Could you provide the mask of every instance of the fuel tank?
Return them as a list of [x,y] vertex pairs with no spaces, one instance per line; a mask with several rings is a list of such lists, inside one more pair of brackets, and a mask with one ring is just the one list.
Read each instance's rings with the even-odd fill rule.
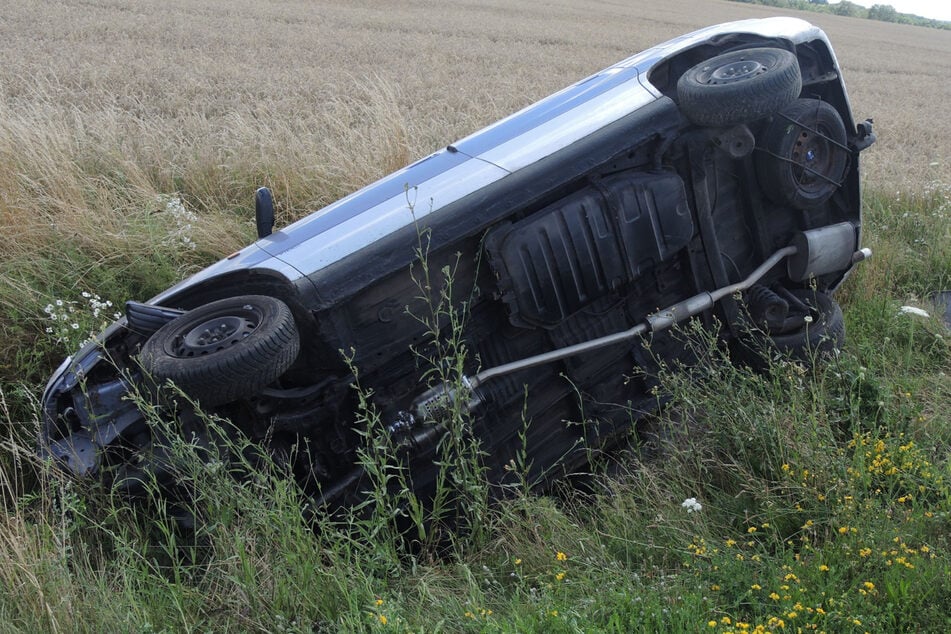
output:
[[651,172],[629,171],[591,180],[587,186],[518,222],[501,226],[486,237],[486,249],[513,324],[518,326],[551,328],[593,301],[651,272],[655,266],[685,248],[695,231],[682,179],[674,172]]

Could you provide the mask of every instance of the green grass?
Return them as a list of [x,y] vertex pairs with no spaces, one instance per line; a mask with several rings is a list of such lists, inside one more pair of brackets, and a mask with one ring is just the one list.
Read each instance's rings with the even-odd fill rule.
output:
[[[32,427],[28,383],[5,383],[3,406],[10,441],[6,443],[0,537],[0,631],[180,631],[607,632],[710,631],[944,632],[951,626],[946,606],[951,602],[951,381],[951,336],[938,319],[900,314],[902,304],[926,306],[928,290],[951,286],[947,189],[910,196],[869,195],[865,238],[876,257],[862,265],[841,291],[850,336],[840,356],[813,369],[776,359],[765,374],[737,368],[701,333],[683,330],[705,360],[698,372],[663,371],[660,379],[672,398],[617,461],[618,468],[581,491],[567,489],[545,497],[522,491],[497,505],[485,506],[477,450],[458,432],[443,457],[449,469],[468,469],[446,505],[465,500],[469,528],[450,539],[420,539],[411,547],[393,516],[413,504],[407,492],[399,500],[377,495],[366,512],[330,518],[301,511],[307,501],[276,465],[235,461],[247,448],[221,441],[210,454],[178,436],[173,445],[176,480],[190,489],[198,530],[182,533],[163,495],[134,506],[91,483],[70,481],[32,463],[21,431]],[[398,456],[373,436],[373,408],[366,407],[367,465],[380,465],[375,482],[379,494],[401,477]],[[85,298],[72,296],[88,327],[96,326]],[[58,352],[67,344],[50,335],[39,348]],[[116,298],[139,280],[114,278]],[[703,509],[690,513],[681,503],[695,497]],[[432,319],[444,319],[449,308],[437,303]],[[452,379],[453,366],[433,366]]]

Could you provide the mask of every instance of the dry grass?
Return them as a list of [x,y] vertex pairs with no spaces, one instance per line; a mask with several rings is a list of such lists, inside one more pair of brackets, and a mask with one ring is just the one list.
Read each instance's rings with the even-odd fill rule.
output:
[[[725,20],[778,14],[775,9],[729,2],[674,0],[659,7],[654,2],[501,2],[446,3],[409,1],[336,3],[297,1],[263,3],[245,0],[175,0],[158,4],[91,0],[43,4],[6,3],[1,31],[5,44],[0,54],[0,120],[29,116],[32,125],[61,126],[68,121],[76,151],[108,150],[145,168],[152,178],[197,178],[196,171],[227,181],[255,170],[307,182],[311,197],[295,203],[314,207],[411,157],[426,153],[631,53],[691,29]],[[921,178],[951,179],[951,126],[944,112],[951,99],[951,32],[808,13],[799,14],[827,29],[836,47],[859,115],[875,115],[882,131],[882,144],[870,157],[870,181],[914,188]],[[337,186],[324,193],[324,180]]]

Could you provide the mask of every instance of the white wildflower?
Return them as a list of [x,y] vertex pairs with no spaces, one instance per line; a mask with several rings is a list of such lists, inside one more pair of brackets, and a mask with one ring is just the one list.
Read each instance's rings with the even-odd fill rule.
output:
[[193,212],[187,210],[181,198],[177,196],[165,194],[160,194],[157,198],[157,203],[164,207],[164,211],[171,214],[174,224],[170,229],[163,243],[167,245],[179,245],[191,249],[195,249],[196,245],[191,236],[193,229],[192,223],[198,221],[198,216]]
[[702,505],[698,502],[696,498],[692,497],[684,500],[681,505],[688,513],[699,512],[702,510]]
[[216,473],[222,471],[224,464],[220,461],[216,460],[212,460],[205,463],[204,466],[205,470],[210,473]]
[[928,312],[922,309],[916,307],[910,306],[902,306],[899,310],[899,314],[907,314],[927,318],[930,316]]

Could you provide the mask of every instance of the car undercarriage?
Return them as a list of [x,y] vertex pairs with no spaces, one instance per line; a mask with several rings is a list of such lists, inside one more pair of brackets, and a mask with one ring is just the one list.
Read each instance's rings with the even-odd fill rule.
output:
[[[874,141],[870,121],[855,124],[834,55],[821,31],[797,20],[727,24],[651,49],[433,155],[273,236],[270,192],[258,191],[258,244],[147,302],[128,302],[125,316],[63,365],[47,387],[41,452],[77,475],[98,474],[127,489],[164,470],[160,435],[142,407],[148,400],[184,432],[201,437],[204,421],[197,408],[229,420],[239,432],[285,461],[303,487],[330,507],[354,504],[367,484],[358,454],[365,442],[360,393],[366,396],[394,444],[402,448],[420,493],[434,487],[437,454],[450,410],[464,413],[490,481],[502,485],[514,476],[509,467],[522,451],[530,457],[530,480],[547,481],[585,465],[592,449],[610,446],[657,406],[656,365],[693,362],[689,348],[672,327],[694,318],[741,358],[754,359],[759,344],[809,363],[843,344],[843,313],[830,295],[867,251],[862,248],[858,154]],[[629,105],[589,129],[579,110],[601,98],[593,114],[614,108],[621,90]],[[543,132],[549,124],[568,140],[536,151],[558,135]],[[364,238],[399,214],[409,219]],[[514,135],[510,127],[535,122]]]

